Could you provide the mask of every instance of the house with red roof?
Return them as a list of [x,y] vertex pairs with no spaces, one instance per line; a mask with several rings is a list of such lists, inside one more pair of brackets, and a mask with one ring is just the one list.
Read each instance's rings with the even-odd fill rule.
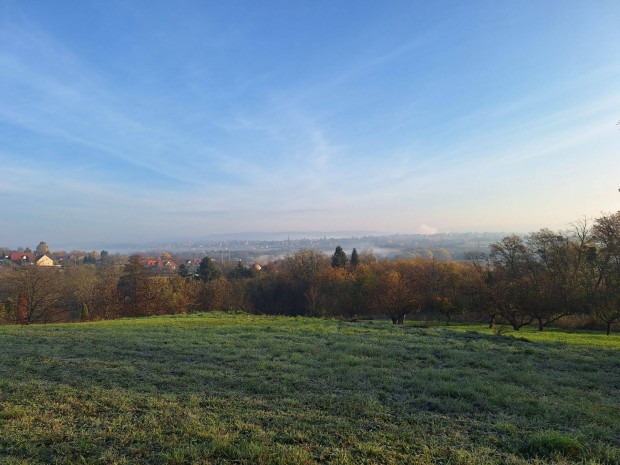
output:
[[159,260],[158,263],[158,268],[163,269],[173,270],[176,269],[176,265],[173,261],[169,260]]
[[32,253],[19,252],[15,252],[10,254],[10,260],[16,264],[32,264],[36,263],[36,256]]

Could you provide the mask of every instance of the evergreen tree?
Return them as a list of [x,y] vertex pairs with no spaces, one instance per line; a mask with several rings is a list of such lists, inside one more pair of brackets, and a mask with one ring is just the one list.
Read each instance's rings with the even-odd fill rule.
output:
[[35,255],[40,256],[45,255],[49,253],[49,248],[46,242],[41,241],[38,245],[35,250]]
[[351,255],[350,262],[350,264],[352,268],[356,268],[358,266],[359,262],[359,256],[357,251],[356,248],[353,248]]
[[118,289],[123,298],[135,299],[140,289],[150,276],[150,272],[145,267],[143,263],[143,258],[139,255],[133,255],[129,257],[129,261],[124,267],[123,273],[120,277],[118,283]]
[[178,273],[181,277],[182,277],[187,279],[190,275],[190,272],[186,264],[182,264],[179,266]]
[[228,277],[230,279],[238,279],[251,278],[253,273],[251,269],[243,265],[243,264],[240,260],[235,268],[229,272]]
[[214,262],[206,255],[201,261],[199,265],[198,275],[202,281],[206,283],[216,279],[220,277],[221,273]]
[[346,254],[343,250],[341,246],[337,246],[331,260],[331,266],[335,268],[345,268],[348,260]]

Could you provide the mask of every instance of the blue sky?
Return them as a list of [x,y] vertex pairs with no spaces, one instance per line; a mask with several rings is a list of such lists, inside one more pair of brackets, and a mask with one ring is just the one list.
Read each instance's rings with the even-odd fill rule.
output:
[[620,203],[620,56],[620,2],[523,1],[515,2],[362,2],[358,1],[252,2],[62,1],[0,0],[0,229],[0,246],[36,245],[42,239],[50,244],[195,238],[214,233],[256,231],[368,231],[406,233],[442,231],[531,231],[541,227],[566,228],[571,221],[619,209]]

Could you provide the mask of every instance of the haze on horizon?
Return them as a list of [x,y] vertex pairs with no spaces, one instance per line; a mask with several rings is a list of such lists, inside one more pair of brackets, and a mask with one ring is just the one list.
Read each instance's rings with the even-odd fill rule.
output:
[[566,228],[573,220],[619,209],[620,135],[620,3],[616,1],[576,2],[376,2],[342,1],[335,2],[65,1],[0,0],[0,206],[3,216],[0,245],[35,245],[41,240],[53,243],[159,240],[248,231],[378,231],[400,233],[447,231],[531,231],[541,227]]

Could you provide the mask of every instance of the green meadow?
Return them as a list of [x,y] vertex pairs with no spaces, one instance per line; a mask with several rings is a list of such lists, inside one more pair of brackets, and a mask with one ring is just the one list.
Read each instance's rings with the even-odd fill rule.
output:
[[528,330],[497,335],[482,326],[466,325],[421,327],[411,323],[400,327],[385,321],[353,323],[334,320],[213,313],[85,323],[0,327],[0,464],[86,463],[103,464],[543,464],[620,464],[620,336],[599,333]]

